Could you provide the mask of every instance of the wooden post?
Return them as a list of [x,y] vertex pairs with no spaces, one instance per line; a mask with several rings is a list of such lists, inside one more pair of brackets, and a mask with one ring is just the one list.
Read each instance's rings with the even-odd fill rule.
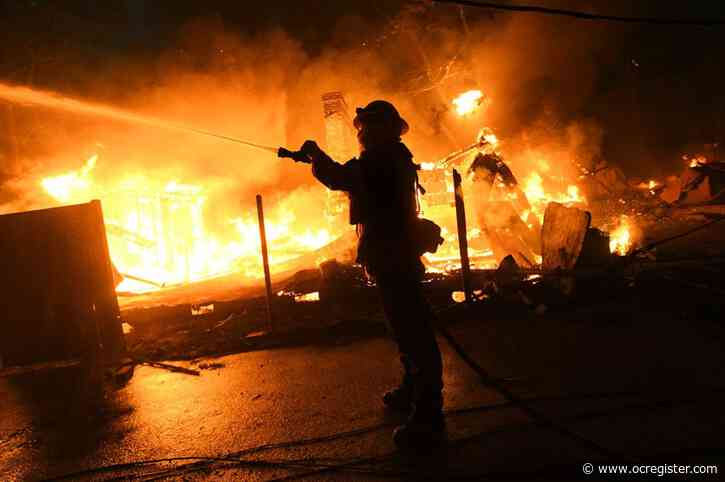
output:
[[457,224],[459,247],[461,263],[461,271],[465,298],[466,302],[472,302],[473,298],[470,273],[470,264],[468,254],[467,232],[464,201],[461,184],[462,180],[460,175],[456,169],[453,169],[454,192]]
[[266,234],[263,209],[262,196],[258,194],[256,195],[256,199],[261,245],[266,291],[266,299],[268,319],[270,329],[273,329],[272,300],[272,295],[271,278],[269,264]]

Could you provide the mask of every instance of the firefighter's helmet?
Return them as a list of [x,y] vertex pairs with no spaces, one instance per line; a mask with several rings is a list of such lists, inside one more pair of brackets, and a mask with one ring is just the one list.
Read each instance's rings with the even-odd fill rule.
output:
[[355,117],[353,121],[354,126],[359,130],[364,124],[371,123],[390,123],[400,130],[399,135],[403,135],[408,132],[409,128],[408,124],[400,115],[396,108],[389,102],[382,100],[375,100],[363,108],[357,108]]

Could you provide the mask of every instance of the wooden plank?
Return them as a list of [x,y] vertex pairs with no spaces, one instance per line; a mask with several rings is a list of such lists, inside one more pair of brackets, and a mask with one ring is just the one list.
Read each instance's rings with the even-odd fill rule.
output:
[[546,208],[542,230],[542,267],[545,272],[560,269],[569,270],[573,268],[581,252],[585,237],[591,222],[591,213],[572,207],[567,207],[559,203],[551,202]]
[[497,261],[501,262],[507,255],[512,255],[520,265],[530,267],[536,258],[538,249],[534,250],[531,245],[534,239],[538,240],[538,236],[529,229],[521,220],[510,201],[494,201],[480,204],[484,208],[479,211],[479,224],[488,239]]
[[454,193],[454,198],[457,222],[457,229],[459,244],[459,248],[461,263],[461,271],[463,287],[465,295],[465,300],[469,303],[473,301],[473,291],[471,286],[470,273],[470,263],[468,253],[467,228],[466,226],[465,207],[462,188],[462,178],[456,169],[453,169]]

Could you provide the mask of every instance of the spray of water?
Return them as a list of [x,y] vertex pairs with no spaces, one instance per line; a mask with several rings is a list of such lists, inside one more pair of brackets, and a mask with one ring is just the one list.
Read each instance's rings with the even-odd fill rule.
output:
[[25,86],[16,86],[0,83],[0,98],[17,104],[37,106],[79,114],[99,117],[164,129],[189,132],[233,142],[272,153],[277,153],[277,147],[263,145],[183,125],[172,123],[165,120],[128,111],[107,105],[79,100],[52,92],[33,89]]

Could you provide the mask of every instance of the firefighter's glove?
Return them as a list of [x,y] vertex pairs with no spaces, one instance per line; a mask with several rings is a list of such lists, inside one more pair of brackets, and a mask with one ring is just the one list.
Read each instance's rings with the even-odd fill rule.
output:
[[325,155],[320,148],[315,141],[311,140],[305,141],[300,149],[301,152],[314,161]]

